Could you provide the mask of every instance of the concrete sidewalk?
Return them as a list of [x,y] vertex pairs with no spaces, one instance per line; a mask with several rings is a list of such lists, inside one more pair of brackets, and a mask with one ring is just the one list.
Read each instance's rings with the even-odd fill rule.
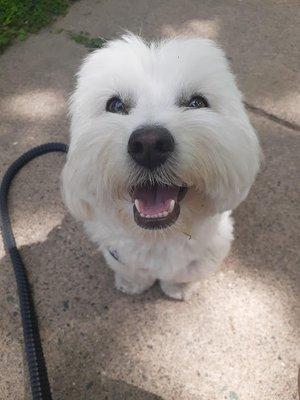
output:
[[[71,40],[66,30],[75,32],[86,31],[95,36],[114,37],[125,28],[149,38],[180,33],[197,34],[217,40],[226,50],[249,107],[249,116],[260,135],[266,159],[265,164],[249,197],[235,212],[236,238],[232,251],[220,272],[202,284],[202,289],[190,302],[182,303],[166,299],[157,287],[139,297],[129,297],[114,290],[112,274],[105,265],[102,257],[85,237],[82,228],[68,215],[61,202],[58,186],[58,179],[64,160],[63,155],[52,155],[33,161],[16,179],[11,196],[11,207],[17,240],[29,270],[41,326],[41,331],[54,400],[150,399],[179,400],[297,400],[297,345],[299,341],[299,216],[300,175],[299,102],[299,5],[298,1],[280,1],[142,0],[81,0],[72,6],[69,13],[51,27],[8,49],[0,58],[0,175],[17,156],[34,145],[68,138],[67,99],[72,89],[74,74],[87,49]],[[1,243],[0,248],[0,400],[21,400],[29,398],[28,387],[23,356],[22,333],[13,273]]]

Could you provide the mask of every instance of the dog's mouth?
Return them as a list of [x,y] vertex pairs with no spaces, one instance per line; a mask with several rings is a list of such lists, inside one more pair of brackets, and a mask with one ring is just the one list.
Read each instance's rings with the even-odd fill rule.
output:
[[134,204],[133,207],[134,221],[141,227],[145,229],[164,229],[174,224],[177,220],[180,214],[180,202],[184,197],[188,189],[184,186],[172,186],[153,184],[149,183],[131,188],[130,193]]

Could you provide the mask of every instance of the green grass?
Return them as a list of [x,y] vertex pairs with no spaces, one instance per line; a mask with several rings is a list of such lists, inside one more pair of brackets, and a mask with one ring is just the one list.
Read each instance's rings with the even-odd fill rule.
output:
[[16,39],[20,40],[24,40],[29,33],[35,33],[48,24],[57,16],[65,13],[72,1],[73,0],[0,0],[0,53]]
[[106,39],[100,36],[98,37],[90,37],[90,34],[87,32],[74,33],[75,32],[68,31],[69,37],[73,40],[78,44],[83,45],[90,50],[93,50],[102,47],[106,41]]

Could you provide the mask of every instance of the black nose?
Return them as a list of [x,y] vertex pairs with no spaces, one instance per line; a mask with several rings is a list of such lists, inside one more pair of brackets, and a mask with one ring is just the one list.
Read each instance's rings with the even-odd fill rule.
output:
[[174,151],[175,143],[172,135],[166,128],[158,126],[146,126],[136,129],[131,135],[128,144],[128,152],[137,163],[151,170],[165,163],[169,156]]

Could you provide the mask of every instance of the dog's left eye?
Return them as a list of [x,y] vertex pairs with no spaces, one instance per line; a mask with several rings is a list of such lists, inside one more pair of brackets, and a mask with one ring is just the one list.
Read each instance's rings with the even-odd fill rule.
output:
[[205,97],[201,96],[197,95],[199,96],[193,96],[190,100],[187,105],[188,108],[205,108],[209,107],[209,104]]
[[128,114],[128,112],[125,105],[119,97],[114,97],[110,99],[109,99],[106,104],[106,111],[114,113],[124,114]]

